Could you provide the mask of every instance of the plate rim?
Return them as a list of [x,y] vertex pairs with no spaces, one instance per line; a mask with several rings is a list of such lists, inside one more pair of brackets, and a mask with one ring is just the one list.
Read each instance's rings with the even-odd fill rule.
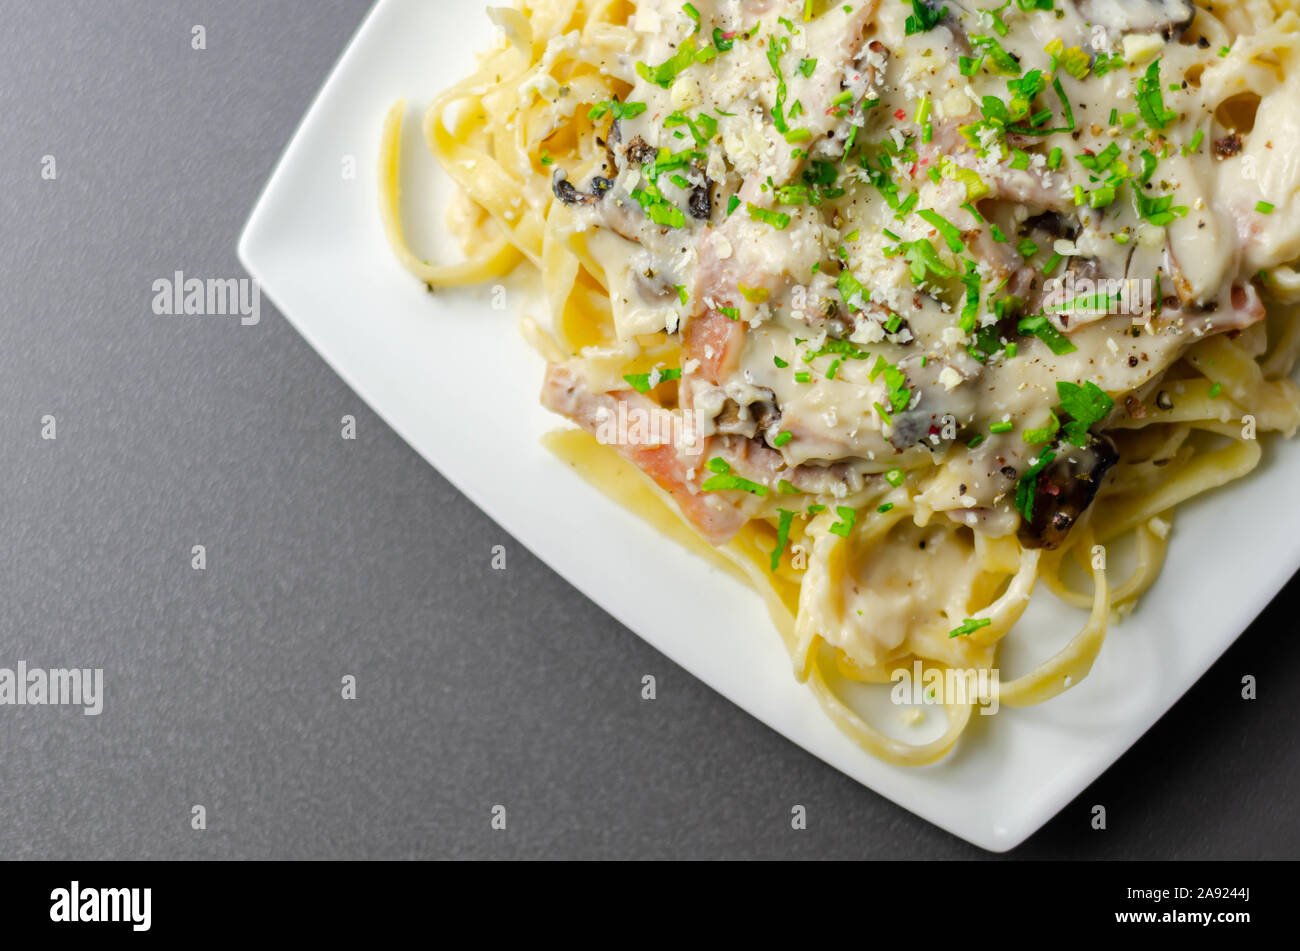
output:
[[[270,260],[273,239],[267,234],[273,207],[294,190],[290,169],[307,158],[308,141],[319,126],[328,124],[337,97],[349,95],[347,75],[361,59],[365,45],[414,0],[376,0],[360,23],[301,118],[257,198],[236,244],[238,260],[287,322],[366,405],[412,449],[499,526],[581,594],[646,643],[681,667],[684,671],[799,748],[901,808],[963,840],[991,853],[1005,853],[1021,845],[1104,774],[1189,692],[1277,596],[1300,567],[1300,537],[1283,558],[1272,559],[1271,570],[1255,589],[1261,597],[1246,599],[1230,625],[1236,633],[1214,640],[1208,659],[1170,701],[1136,724],[1129,722],[1121,740],[1110,744],[1082,770],[1083,782],[1039,797],[1036,807],[1019,812],[999,829],[967,827],[926,803],[882,788],[842,762],[823,744],[809,743],[735,695],[733,690],[696,671],[695,666],[640,628],[614,600],[548,557],[499,514],[499,508],[486,495],[430,456],[379,401],[372,398],[373,390],[343,363],[310,327],[312,320],[281,295],[286,278]],[[1261,462],[1261,467],[1278,463],[1276,452]],[[479,10],[483,0],[471,0],[464,5]],[[827,718],[825,729],[839,732]],[[599,497],[598,491],[588,487],[589,494]]]

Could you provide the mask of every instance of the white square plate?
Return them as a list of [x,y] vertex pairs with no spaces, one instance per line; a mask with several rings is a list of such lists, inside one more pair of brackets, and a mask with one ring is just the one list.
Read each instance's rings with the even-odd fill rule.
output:
[[[383,115],[393,101],[409,98],[404,173],[408,236],[415,246],[446,253],[439,241],[438,174],[420,139],[417,118],[432,96],[470,71],[474,53],[494,40],[480,0],[380,0],[314,102],[250,218],[239,247],[241,262],[304,337],[392,428],[497,522],[628,628],[753,715],[826,762],[933,823],[990,851],[1017,846],[1085,788],[1141,736],[1211,665],[1300,567],[1300,507],[1285,503],[1300,480],[1300,444],[1271,442],[1265,465],[1249,479],[1180,511],[1165,573],[1134,615],[1113,630],[1089,679],[1044,706],[978,717],[952,756],[932,768],[902,769],[874,760],[837,731],[806,688],[796,683],[787,657],[757,595],[685,552],[594,490],[539,445],[539,436],[558,423],[536,403],[544,364],[520,339],[513,314],[492,310],[487,290],[429,295],[390,255],[378,217],[376,156]],[[1028,668],[1031,657],[1045,656],[1079,626],[1081,617],[1042,591],[1021,624],[1018,643],[1003,655],[1004,678]]]

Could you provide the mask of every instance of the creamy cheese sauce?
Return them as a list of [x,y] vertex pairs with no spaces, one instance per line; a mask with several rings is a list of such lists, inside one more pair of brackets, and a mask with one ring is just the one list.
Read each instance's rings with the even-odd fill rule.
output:
[[[943,470],[926,488],[925,505],[990,534],[1014,532],[1016,481],[1062,439],[1062,382],[1102,393],[1114,414],[1204,335],[1242,330],[1264,318],[1253,277],[1300,255],[1300,126],[1284,112],[1300,100],[1300,78],[1268,67],[1267,37],[1244,37],[1222,50],[1200,33],[1186,0],[1057,0],[1046,10],[1004,5],[995,17],[959,0],[920,5],[892,0],[811,5],[773,0],[694,0],[694,18],[673,0],[641,0],[633,20],[638,42],[610,70],[633,85],[606,135],[612,162],[599,195],[571,203],[607,275],[620,345],[635,351],[638,338],[723,315],[744,331],[683,353],[682,401],[720,431],[759,440],[791,468],[843,464],[860,475],[882,474],[930,460]],[[1285,84],[1290,94],[1267,99],[1251,124],[1228,108],[1234,96],[1271,92]]]

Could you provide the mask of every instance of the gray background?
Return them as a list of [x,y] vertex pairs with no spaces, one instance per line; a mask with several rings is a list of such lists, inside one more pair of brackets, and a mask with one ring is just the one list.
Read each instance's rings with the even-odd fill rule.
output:
[[[151,282],[178,269],[210,277],[241,277],[235,239],[282,149],[370,4],[365,0],[235,0],[231,2],[0,0],[0,288],[2,292],[0,506],[6,535],[0,569],[0,665],[105,667],[107,707],[98,719],[64,707],[0,707],[0,858],[340,857],[981,857],[984,853],[919,820],[816,760],[704,687],[593,606],[475,509],[372,415],[264,300],[261,325],[153,316]],[[1299,857],[1300,747],[1293,717],[1300,680],[1293,586],[1179,705],[1108,773],[1013,856],[1086,858]],[[496,802],[509,807],[509,831],[492,832],[487,815]],[[360,700],[342,702],[338,684],[346,672],[358,676]],[[1239,700],[1242,673],[1259,677],[1260,700]],[[489,548],[508,547],[509,571],[488,570]],[[1091,804],[1108,806],[1109,830],[1089,829]],[[659,700],[638,699],[643,674],[659,677]],[[358,441],[339,440],[338,419],[357,415]],[[791,804],[808,807],[809,829],[790,831]],[[189,829],[193,803],[207,806],[208,831]],[[207,545],[207,571],[190,570],[190,547]],[[190,50],[191,25],[206,26],[208,50]],[[40,439],[42,415],[57,416],[57,441]],[[41,157],[56,156],[58,180],[41,181]]]

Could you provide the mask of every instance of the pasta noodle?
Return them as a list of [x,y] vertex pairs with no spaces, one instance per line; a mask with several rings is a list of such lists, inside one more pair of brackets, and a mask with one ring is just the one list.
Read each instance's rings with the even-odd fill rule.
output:
[[[1262,459],[1260,434],[1293,434],[1300,423],[1300,391],[1288,378],[1300,352],[1300,162],[1300,0],[1246,0],[1193,5],[1187,0],[1017,0],[982,9],[965,0],[635,0],[528,0],[490,12],[501,33],[474,73],[433,100],[422,123],[425,142],[459,189],[451,217],[465,261],[431,265],[408,245],[402,227],[400,149],[405,102],[394,104],[384,123],[380,153],[382,225],[400,262],[433,288],[494,281],[524,263],[540,273],[552,322],[522,327],[549,364],[542,401],[580,427],[551,434],[546,443],[601,489],[760,592],[794,665],[837,725],[873,754],[900,765],[924,765],[946,756],[988,696],[967,690],[940,698],[947,722],[938,738],[912,744],[864,718],[845,700],[843,683],[896,683],[898,671],[995,671],[1001,642],[1022,617],[1038,581],[1089,616],[1074,638],[1022,675],[998,685],[996,701],[1015,707],[1041,703],[1082,681],[1100,652],[1111,620],[1129,610],[1157,579],[1180,504],[1249,474]],[[1128,549],[1132,570],[1113,578],[1116,552]]]

